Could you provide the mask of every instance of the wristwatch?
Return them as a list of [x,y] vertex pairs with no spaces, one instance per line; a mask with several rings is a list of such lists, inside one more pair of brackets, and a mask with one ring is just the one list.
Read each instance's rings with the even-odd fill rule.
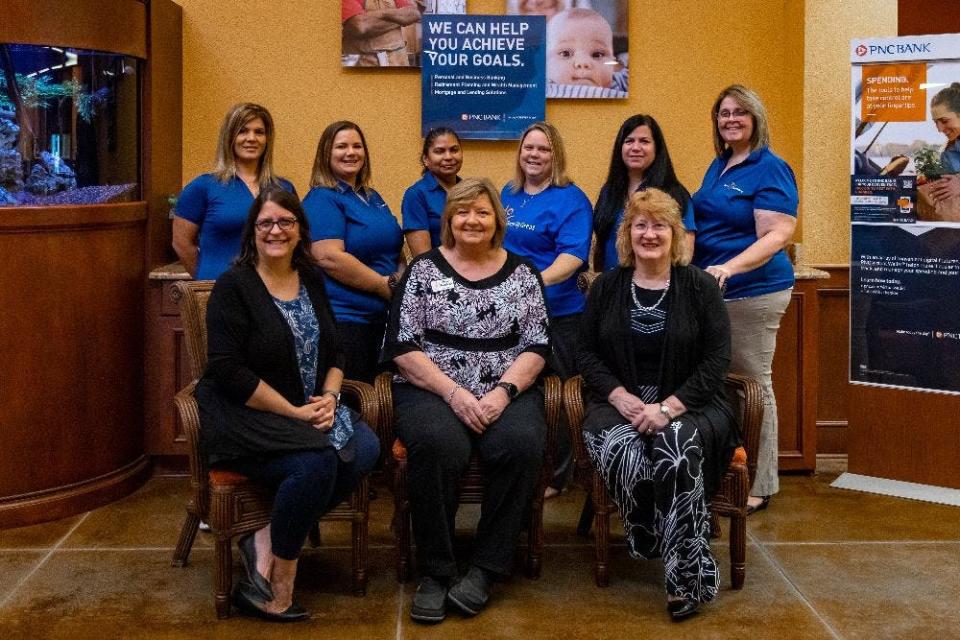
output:
[[659,403],[659,412],[666,418],[668,423],[672,419],[671,417],[669,408],[663,403]]
[[501,381],[496,384],[496,386],[505,390],[507,394],[510,401],[512,401],[519,395],[519,391],[518,387],[514,384],[509,382]]

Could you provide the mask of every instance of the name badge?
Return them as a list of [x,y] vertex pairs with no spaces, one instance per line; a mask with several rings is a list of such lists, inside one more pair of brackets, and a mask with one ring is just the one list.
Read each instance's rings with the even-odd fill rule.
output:
[[441,292],[449,290],[454,287],[454,283],[453,279],[448,277],[448,278],[439,279],[431,282],[431,290],[434,292]]

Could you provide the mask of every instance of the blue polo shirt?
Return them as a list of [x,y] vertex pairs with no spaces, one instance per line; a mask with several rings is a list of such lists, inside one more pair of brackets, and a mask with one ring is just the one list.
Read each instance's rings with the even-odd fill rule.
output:
[[[382,197],[373,189],[357,192],[341,180],[336,187],[313,187],[302,202],[311,230],[313,241],[333,239],[343,240],[346,252],[379,274],[386,276],[397,270],[403,238],[400,226]],[[325,275],[327,294],[337,322],[350,323],[372,323],[385,322],[389,303],[378,295],[347,286]]]
[[[605,243],[604,263],[603,268],[604,271],[617,267],[619,262],[616,244],[617,233],[624,216],[624,208],[620,208],[617,213],[616,217],[616,221],[609,234]],[[688,199],[687,205],[682,214],[682,222],[687,232],[696,232],[696,225],[692,200]]]
[[[796,217],[799,198],[795,176],[789,165],[765,146],[753,152],[742,162],[721,175],[730,155],[730,150],[714,160],[706,172],[701,188],[692,196],[697,230],[693,263],[702,268],[724,263],[745,250],[757,240],[754,210],[763,209],[783,213]],[[749,272],[733,276],[728,282],[725,298],[729,300],[763,295],[787,289],[794,284],[793,267],[785,251],[781,250],[765,264]]]
[[[220,182],[213,174],[202,174],[186,185],[178,197],[174,214],[199,226],[199,251],[196,276],[198,280],[214,280],[227,270],[240,252],[243,227],[254,200],[253,195],[242,179],[234,175],[225,183]],[[278,186],[296,195],[295,187],[285,179],[278,179]]]
[[[402,201],[401,210],[403,222],[403,232],[423,230],[430,232],[431,247],[438,247],[441,243],[440,234],[441,220],[447,197],[447,192],[432,173],[427,171],[422,178],[412,185],[405,191]],[[458,176],[455,181],[459,182],[462,179]]]
[[[527,194],[522,190],[513,194],[509,183],[502,189],[501,198],[507,214],[507,228],[503,245],[507,250],[529,259],[541,271],[550,266],[562,252],[584,260],[584,270],[588,258],[592,235],[592,209],[590,201],[580,188],[571,183],[564,187],[552,185],[536,195]],[[557,318],[583,312],[586,298],[577,285],[577,273],[564,281],[545,288],[549,316]]]

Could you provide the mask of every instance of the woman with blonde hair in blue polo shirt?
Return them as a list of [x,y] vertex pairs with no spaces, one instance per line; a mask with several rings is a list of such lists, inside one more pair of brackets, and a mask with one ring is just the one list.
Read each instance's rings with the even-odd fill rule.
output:
[[791,239],[796,225],[799,199],[795,177],[789,165],[771,151],[766,111],[758,95],[744,86],[734,84],[721,91],[712,108],[714,146],[717,156],[706,172],[701,187],[693,196],[697,232],[693,262],[715,278],[725,293],[726,307],[730,318],[732,341],[731,372],[752,376],[762,383],[764,398],[764,417],[761,431],[756,478],[748,499],[748,514],[764,509],[779,488],[777,473],[778,457],[777,410],[772,384],[772,364],[779,324],[789,302],[794,281],[793,267],[784,249]]
[[[530,260],[540,271],[544,282],[550,323],[551,342],[553,349],[550,365],[563,380],[578,374],[575,352],[579,320],[585,305],[585,297],[577,285],[577,275],[588,259],[592,233],[592,206],[586,195],[567,177],[564,146],[559,131],[550,123],[538,122],[529,126],[521,137],[517,152],[516,177],[503,188],[501,198],[508,217],[504,248]],[[567,430],[562,430],[553,481],[544,494],[548,498],[557,495],[565,486],[571,465],[571,451]]]
[[319,140],[311,178],[311,189],[302,202],[312,231],[312,254],[324,272],[327,291],[347,358],[344,374],[347,378],[369,382],[376,376],[392,289],[396,282],[403,238],[400,227],[384,200],[371,186],[371,165],[365,137],[357,124],[347,121],[339,121],[327,126]]
[[460,139],[452,129],[445,127],[438,127],[430,130],[424,138],[420,161],[423,167],[421,179],[409,187],[404,194],[401,207],[403,222],[403,231],[413,258],[441,245],[440,232],[442,215],[449,190],[460,181],[459,174],[463,161],[463,154]]
[[172,246],[180,261],[191,276],[197,279],[216,279],[229,268],[240,252],[242,231],[250,208],[261,191],[272,186],[296,194],[296,190],[290,182],[276,176],[273,169],[274,123],[268,109],[253,103],[241,103],[233,106],[225,116],[220,129],[214,171],[199,176],[185,186],[176,203],[172,228]]

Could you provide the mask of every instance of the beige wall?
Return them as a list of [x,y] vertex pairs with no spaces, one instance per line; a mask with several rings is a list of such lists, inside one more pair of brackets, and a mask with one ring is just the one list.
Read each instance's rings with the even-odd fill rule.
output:
[[845,2],[841,0],[807,0],[806,15],[805,87],[804,96],[804,146],[806,150],[802,170],[805,177],[804,188],[801,194],[807,232],[803,236],[803,261],[812,264],[848,264],[850,236],[849,211],[850,127],[850,70],[849,43],[852,38],[896,36],[897,32],[897,0],[872,0],[868,2]]
[[[680,178],[693,192],[712,157],[709,108],[720,88],[737,81],[756,88],[769,107],[774,149],[794,167],[803,184],[802,206],[808,258],[825,261],[846,252],[845,227],[826,238],[811,223],[837,224],[835,200],[846,201],[845,155],[842,163],[803,162],[803,147],[819,149],[828,143],[846,155],[847,41],[857,32],[884,36],[870,22],[896,23],[896,0],[869,3],[845,3],[841,0],[747,0],[737,3],[697,0],[678,0],[668,3],[630,2],[631,97],[624,101],[548,101],[547,116],[565,135],[572,178],[594,199],[604,177],[613,138],[620,121],[635,112],[652,113],[662,124]],[[209,168],[221,117],[231,104],[245,99],[260,102],[269,107],[277,122],[276,167],[305,194],[318,136],[327,123],[344,117],[359,122],[370,143],[375,184],[397,215],[403,190],[418,177],[420,78],[416,70],[345,70],[340,67],[339,5],[333,0],[235,0],[178,0],[184,9],[184,182]],[[464,175],[487,175],[499,185],[511,177],[516,143],[466,141]],[[812,100],[826,93],[838,102],[825,127]],[[499,13],[503,0],[469,0],[471,13]],[[805,89],[804,65],[815,65],[816,95]],[[822,202],[822,178],[839,184],[829,203]]]

